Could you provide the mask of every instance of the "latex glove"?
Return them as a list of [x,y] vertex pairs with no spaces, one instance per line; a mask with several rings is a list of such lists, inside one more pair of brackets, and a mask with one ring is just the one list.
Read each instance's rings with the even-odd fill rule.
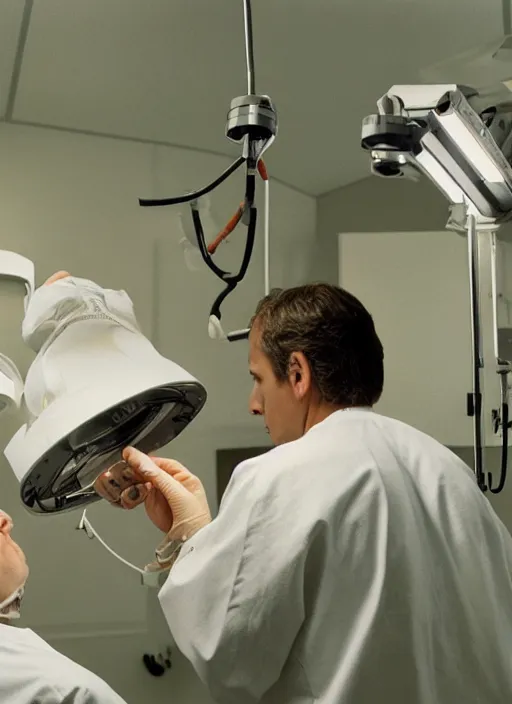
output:
[[204,489],[200,480],[177,461],[164,458],[150,457],[132,448],[127,448],[123,454],[125,461],[113,466],[96,480],[94,487],[97,493],[113,505],[130,510],[144,502],[149,519],[172,540],[182,540],[184,535],[187,539],[212,520]]
[[[113,506],[130,510],[145,502],[152,489],[151,483],[143,481],[140,476],[136,477],[134,473],[128,466],[125,461],[120,461],[101,474],[95,481],[94,486],[96,493]],[[152,519],[161,530],[165,531],[168,521],[167,516],[162,516],[162,525],[160,526],[158,522]],[[167,510],[167,504],[165,501],[165,507]]]
[[[182,465],[172,460],[161,458],[152,458],[133,448],[127,448],[123,453],[124,460],[136,476],[140,476],[145,482],[150,483],[152,488],[145,500],[147,513],[155,524],[166,532],[169,540],[185,541],[206,525],[211,522],[211,515],[202,482]],[[158,518],[158,524],[152,517]]]

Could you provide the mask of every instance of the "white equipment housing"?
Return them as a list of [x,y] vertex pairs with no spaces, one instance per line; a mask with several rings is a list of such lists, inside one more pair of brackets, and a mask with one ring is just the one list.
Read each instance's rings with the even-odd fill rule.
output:
[[206,390],[196,379],[178,365],[160,355],[138,329],[130,299],[124,292],[107,291],[86,280],[67,278],[37,290],[28,308],[23,327],[24,340],[39,353],[28,371],[25,383],[24,405],[28,420],[13,437],[5,450],[5,455],[21,486],[21,498],[26,508],[36,513],[53,513],[81,507],[99,499],[92,484],[101,473],[120,460],[123,448],[132,444],[147,453],[161,448],[177,436],[200,411],[206,401]]

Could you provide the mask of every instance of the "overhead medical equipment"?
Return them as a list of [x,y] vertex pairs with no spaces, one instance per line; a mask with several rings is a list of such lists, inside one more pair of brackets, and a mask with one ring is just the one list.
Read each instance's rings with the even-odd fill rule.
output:
[[130,444],[146,452],[156,451],[175,438],[198,414],[206,401],[206,391],[198,381],[178,365],[160,355],[139,329],[131,301],[124,291],[106,290],[85,279],[68,277],[36,290],[28,303],[22,328],[23,339],[37,354],[26,376],[23,403],[26,421],[6,446],[5,455],[21,486],[21,501],[32,513],[49,514],[82,507],[100,499],[92,485],[99,475],[121,459],[122,450]]
[[[512,359],[502,359],[498,342],[496,271],[496,234],[500,225],[512,218],[512,95],[504,84],[494,91],[492,100],[475,89],[455,84],[395,85],[377,103],[378,113],[364,118],[362,126],[362,147],[371,153],[372,172],[380,176],[415,178],[419,172],[426,175],[450,201],[450,218],[446,227],[467,233],[470,288],[472,347],[472,393],[468,395],[468,415],[473,418],[475,475],[481,490],[499,493],[504,487],[507,472],[510,386],[509,375],[512,370]],[[501,409],[494,412],[494,427],[502,436],[501,476],[496,487],[491,474],[483,471],[483,431],[481,374],[484,364],[482,349],[481,328],[478,233],[489,238],[492,250],[491,265],[495,365],[501,384]]]
[[[277,134],[277,113],[269,96],[255,94],[255,83],[252,18],[251,0],[243,0],[248,94],[233,99],[227,116],[226,135],[230,140],[242,145],[242,154],[214,181],[197,191],[176,197],[155,200],[139,199],[140,206],[151,207],[189,203],[196,240],[203,260],[208,267],[226,286],[215,300],[210,311],[208,330],[210,338],[227,341],[235,341],[248,338],[248,328],[225,333],[221,324],[221,304],[245,277],[252,255],[255,239],[257,220],[257,210],[255,202],[256,176],[258,172],[265,184],[265,255],[265,293],[269,292],[269,183],[267,170],[262,160],[264,152],[271,146]],[[245,190],[244,199],[224,229],[207,245],[200,213],[200,199],[215,189],[244,164],[246,168]],[[237,273],[228,272],[217,265],[212,256],[221,242],[237,227],[242,222],[247,228],[246,244],[241,265]]]

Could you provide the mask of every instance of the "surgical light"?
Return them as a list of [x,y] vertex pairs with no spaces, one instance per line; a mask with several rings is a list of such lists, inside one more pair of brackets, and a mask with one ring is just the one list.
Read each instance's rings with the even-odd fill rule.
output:
[[464,195],[462,191],[439,161],[426,150],[422,150],[416,157],[416,161],[422,170],[440,189],[450,202],[455,203],[464,203]]
[[[512,134],[512,119],[508,109],[498,111],[494,105],[481,105],[483,99],[471,88],[451,84],[427,86],[394,86],[378,102],[379,113],[363,119],[362,147],[371,152],[373,172],[386,177],[391,164],[396,173],[401,167],[392,153],[406,155],[408,167],[415,166],[426,174],[452,203],[461,203],[460,191],[481,217],[503,222],[509,218],[512,207],[512,169],[508,160],[510,156],[510,138]],[[433,160],[422,155],[426,150],[442,168],[433,167]],[[502,145],[507,150],[506,156],[501,150]],[[448,185],[447,173],[453,183]],[[471,105],[478,106],[478,113]]]
[[22,328],[23,339],[37,354],[26,376],[23,401],[25,422],[6,446],[5,456],[20,484],[22,502],[32,513],[49,514],[86,506],[100,499],[92,487],[98,476],[121,459],[122,449],[131,444],[146,452],[153,452],[177,437],[202,409],[206,399],[206,391],[199,381],[175,363],[161,356],[139,329],[131,301],[125,292],[103,289],[90,281],[68,276],[34,292],[28,304]]
[[442,114],[438,114],[437,118],[440,124],[455,144],[459,146],[462,152],[467,155],[473,165],[480,175],[482,179],[495,183],[504,183],[505,180],[503,175],[495,164],[490,156],[483,148],[475,136],[468,128],[462,119],[460,115],[452,111],[450,113]]

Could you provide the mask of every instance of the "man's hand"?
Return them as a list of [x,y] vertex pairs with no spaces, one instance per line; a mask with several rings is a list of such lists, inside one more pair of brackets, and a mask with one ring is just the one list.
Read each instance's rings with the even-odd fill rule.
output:
[[172,540],[182,540],[190,538],[195,532],[212,520],[203,486],[200,480],[178,462],[169,459],[150,457],[133,448],[128,448],[123,453],[124,461],[111,468],[97,479],[94,486],[97,493],[112,504],[130,510],[143,503],[152,522]]

